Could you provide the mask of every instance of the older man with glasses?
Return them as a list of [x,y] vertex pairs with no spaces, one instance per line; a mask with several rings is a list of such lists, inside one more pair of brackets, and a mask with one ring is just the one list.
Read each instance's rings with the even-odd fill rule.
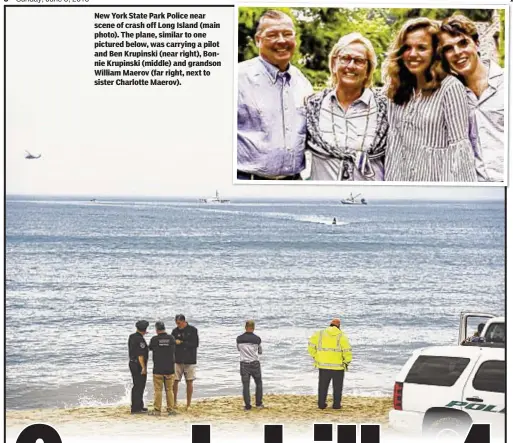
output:
[[302,175],[304,179],[350,181],[380,181],[384,179],[384,156],[388,126],[386,109],[387,105],[385,97],[371,89],[373,74],[377,63],[375,51],[370,41],[358,33],[351,33],[341,38],[334,46],[329,56],[332,87],[326,89],[309,98],[306,105],[307,117],[307,167]]
[[296,35],[292,19],[283,12],[271,10],[263,14],[259,21],[255,37],[256,44],[259,50],[259,57],[239,63],[238,86],[237,144],[237,180],[295,180],[300,178],[299,174],[304,168],[304,155],[306,128],[304,105],[305,98],[313,92],[311,84],[301,72],[290,63],[296,47]]

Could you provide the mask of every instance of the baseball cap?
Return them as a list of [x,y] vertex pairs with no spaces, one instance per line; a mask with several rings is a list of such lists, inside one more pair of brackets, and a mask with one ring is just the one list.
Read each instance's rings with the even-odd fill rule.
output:
[[149,322],[145,320],[141,320],[136,323],[136,328],[141,331],[146,331],[149,325]]

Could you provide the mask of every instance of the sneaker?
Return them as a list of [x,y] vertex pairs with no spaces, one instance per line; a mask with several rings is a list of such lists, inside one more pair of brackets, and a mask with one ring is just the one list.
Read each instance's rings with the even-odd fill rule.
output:
[[333,409],[335,410],[339,410],[343,407],[339,406],[333,406]]
[[320,406],[319,404],[318,408],[322,410],[326,409],[327,408],[327,404],[322,405],[324,406]]
[[148,412],[148,415],[155,416],[159,416],[161,415],[161,411],[155,410],[151,410],[153,411]]
[[249,406],[245,406],[244,408],[247,412],[248,411],[252,409],[252,406],[250,405]]
[[177,414],[178,413],[174,410],[169,411],[167,412],[168,416],[176,416]]
[[264,404],[259,404],[261,405],[256,405],[256,408],[261,409],[262,409],[266,408]]
[[137,410],[139,411],[131,411],[132,416],[133,415],[140,414],[147,414],[147,411],[141,410]]
[[143,407],[142,410],[142,412],[148,412],[148,408]]

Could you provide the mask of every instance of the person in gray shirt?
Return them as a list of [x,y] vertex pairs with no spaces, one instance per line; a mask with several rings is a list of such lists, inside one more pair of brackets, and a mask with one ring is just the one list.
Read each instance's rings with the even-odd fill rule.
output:
[[492,60],[481,58],[479,51],[479,37],[476,25],[466,17],[461,15],[455,15],[443,20],[441,25],[440,40],[439,44],[443,67],[446,72],[454,74],[466,87],[471,108],[473,112],[477,129],[477,147],[473,142],[476,158],[476,167],[479,181],[504,181],[504,153],[505,149],[504,130],[504,73],[502,68]]
[[256,408],[264,408],[262,401],[263,395],[263,389],[261,371],[259,356],[262,352],[261,341],[260,337],[254,334],[255,324],[254,320],[247,320],[245,326],[245,333],[238,336],[236,340],[238,349],[240,354],[240,373],[243,386],[243,397],[246,411],[252,409],[250,393],[250,380],[252,376],[256,385]]

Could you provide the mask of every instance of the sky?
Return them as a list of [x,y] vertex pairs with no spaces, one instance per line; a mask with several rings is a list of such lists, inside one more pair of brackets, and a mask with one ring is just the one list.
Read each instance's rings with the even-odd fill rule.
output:
[[[183,79],[182,87],[114,87],[94,86],[94,8],[7,8],[6,177],[6,195],[74,195],[93,198],[105,196],[206,197],[214,195],[217,188],[223,197],[340,198],[352,193],[361,193],[367,198],[486,199],[503,199],[503,189],[499,187],[455,187],[324,184],[293,183],[233,184],[235,103],[234,74],[235,64],[233,30],[237,8],[206,8],[208,18],[221,24],[221,28],[209,31],[211,40],[220,40],[219,57],[223,68],[213,69],[209,77]],[[42,156],[36,160],[25,160],[26,151]]]

